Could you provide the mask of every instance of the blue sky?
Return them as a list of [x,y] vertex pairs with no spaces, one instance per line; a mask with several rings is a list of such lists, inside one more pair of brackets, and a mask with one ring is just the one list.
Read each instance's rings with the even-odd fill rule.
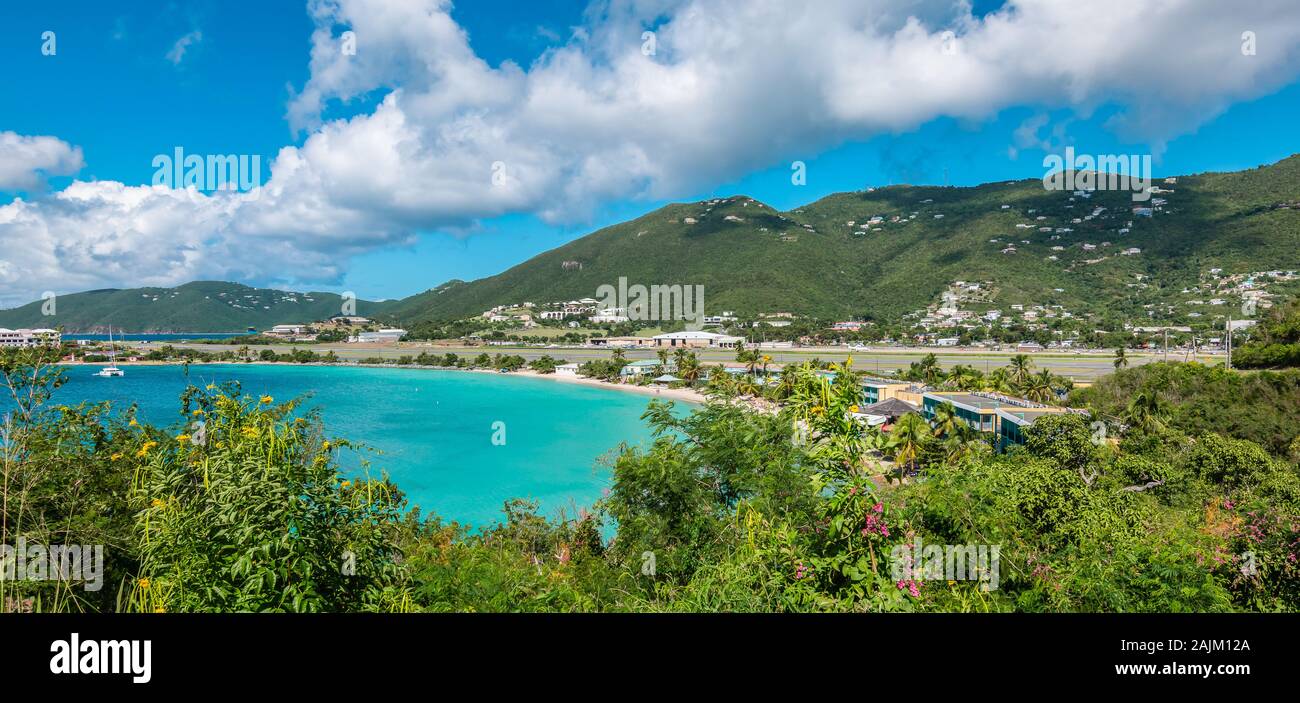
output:
[[[1295,34],[1279,33],[1283,56],[1262,56],[1240,79],[1190,97],[1177,90],[1167,111],[1141,82],[1107,84],[1103,69],[1087,72],[1087,98],[1075,101],[1055,91],[1027,92],[988,101],[954,92],[952,111],[945,108],[946,95],[918,87],[916,102],[935,104],[905,117],[890,113],[842,116],[843,127],[822,130],[817,113],[803,121],[776,89],[770,97],[773,109],[797,116],[762,127],[763,106],[725,117],[755,133],[697,163],[686,152],[658,163],[655,158],[699,136],[654,132],[631,150],[651,161],[631,174],[560,176],[477,209],[471,197],[436,204],[376,196],[377,205],[341,186],[318,198],[346,208],[347,216],[384,222],[364,236],[307,227],[283,238],[240,220],[216,225],[180,250],[102,278],[108,284],[178,283],[185,276],[223,275],[252,283],[357,292],[367,298],[402,297],[453,279],[487,276],[604,225],[642,214],[668,202],[744,193],[785,210],[833,192],[901,182],[962,185],[1041,176],[1043,155],[1070,145],[1085,153],[1155,153],[1155,176],[1252,167],[1300,152],[1300,85],[1295,74]],[[0,58],[7,88],[0,92],[0,133],[51,137],[81,151],[81,168],[41,169],[41,187],[0,186],[0,206],[20,198],[30,203],[41,231],[68,226],[114,230],[84,252],[25,276],[62,289],[97,284],[96,257],[123,256],[132,236],[155,229],[142,211],[108,223],[99,211],[68,214],[53,198],[75,181],[147,185],[154,173],[152,158],[181,146],[190,154],[261,154],[263,183],[282,148],[331,157],[342,139],[309,150],[308,139],[332,124],[360,129],[395,88],[401,93],[403,124],[416,126],[434,157],[419,163],[396,162],[407,184],[439,171],[438,161],[461,163],[429,146],[447,137],[442,117],[497,112],[505,125],[522,133],[503,154],[518,153],[537,132],[510,122],[510,98],[472,96],[450,112],[410,108],[412,95],[436,102],[454,90],[420,73],[482,61],[481,75],[503,76],[504,96],[539,64],[558,72],[554,49],[579,44],[594,66],[601,67],[601,35],[647,28],[669,27],[683,3],[665,1],[662,14],[555,0],[476,0],[451,6],[449,18],[467,35],[471,54],[410,58],[410,53],[446,39],[402,36],[400,20],[358,33],[359,53],[373,51],[375,34],[386,32],[383,62],[357,69],[358,77],[340,81],[312,61],[314,28],[333,34],[362,23],[363,7],[311,17],[305,3],[196,1],[180,3],[14,2],[0,9]],[[583,140],[550,144],[564,130],[546,125],[549,159],[572,158],[564,173],[609,161],[624,145],[582,155]],[[14,257],[0,271],[0,301],[16,302],[40,295],[19,285],[24,265]],[[311,87],[324,96],[321,108],[300,125],[290,116],[290,104]],[[921,18],[927,32],[938,32],[953,11],[945,2],[923,2]],[[969,21],[1020,8],[979,1]],[[328,262],[278,271],[265,265],[269,257],[293,261],[301,250],[303,262]],[[901,43],[906,33],[902,19],[889,21],[879,35]],[[234,264],[194,264],[208,245]],[[30,256],[61,257],[77,240],[64,240]],[[790,162],[807,163],[807,185],[791,185]],[[42,31],[56,32],[56,55],[41,54]],[[685,50],[673,47],[658,60],[689,65]],[[914,97],[906,86],[880,99],[905,104]],[[275,201],[279,213],[313,212],[299,203]],[[1123,126],[1137,112],[1157,115],[1138,129]],[[1221,40],[1235,50],[1241,28],[1228,27]],[[813,114],[836,108],[834,99],[808,106]],[[423,18],[447,5],[436,0],[409,0],[428,3]],[[339,154],[365,169],[366,153]],[[1275,15],[1241,25],[1278,26]],[[180,212],[174,222],[208,217]],[[1162,79],[1157,68],[1150,89],[1155,94]],[[957,24],[959,37],[979,30]],[[275,212],[259,215],[274,228]],[[240,255],[246,240],[255,253]]]

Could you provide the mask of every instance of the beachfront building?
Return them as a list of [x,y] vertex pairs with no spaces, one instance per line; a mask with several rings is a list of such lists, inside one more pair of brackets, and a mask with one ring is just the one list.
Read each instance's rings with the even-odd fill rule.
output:
[[892,398],[867,406],[859,406],[858,411],[849,413],[856,419],[863,422],[871,427],[878,427],[883,431],[889,431],[899,418],[906,414],[919,411],[917,406],[897,398]]
[[1045,415],[1082,411],[1056,406],[1050,406],[1023,399],[992,393],[950,393],[928,392],[923,395],[922,413],[929,420],[936,418],[936,408],[946,402],[952,404],[957,416],[973,429],[994,435],[996,450],[1003,451],[1013,445],[1024,444],[1023,430]]
[[0,347],[9,348],[27,348],[41,346],[47,346],[58,347],[61,342],[61,333],[57,330],[45,328],[29,329],[16,329],[0,328]]
[[1002,397],[989,394],[933,392],[923,393],[922,412],[929,421],[936,417],[936,407],[949,402],[954,408],[957,416],[973,429],[982,432],[994,432],[996,428],[996,410],[1006,404]]
[[671,361],[665,364],[656,359],[642,359],[629,362],[620,371],[620,376],[624,378],[635,377],[639,377],[648,374],[668,372],[676,372],[676,365]]
[[562,364],[555,367],[555,373],[560,376],[577,376],[579,365],[578,363],[565,363],[567,364]]
[[1024,429],[1030,426],[1041,417],[1070,411],[1069,409],[1049,406],[1037,408],[998,408],[995,413],[997,417],[996,448],[999,452],[1004,451],[1016,445],[1021,445],[1025,443]]
[[920,404],[920,394],[913,388],[914,384],[907,382],[887,379],[867,378],[859,382],[862,388],[864,405],[872,405],[889,399],[898,398],[913,404]]
[[684,331],[657,335],[652,338],[654,346],[659,347],[725,348],[734,348],[745,340],[740,337],[700,331]]

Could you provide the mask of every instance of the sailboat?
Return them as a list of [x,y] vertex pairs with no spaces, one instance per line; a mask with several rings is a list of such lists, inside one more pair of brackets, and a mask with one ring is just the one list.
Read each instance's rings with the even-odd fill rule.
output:
[[124,371],[116,366],[115,361],[115,350],[112,340],[111,326],[109,326],[109,334],[110,356],[110,360],[109,365],[102,368],[93,375],[100,377],[119,377],[124,376]]

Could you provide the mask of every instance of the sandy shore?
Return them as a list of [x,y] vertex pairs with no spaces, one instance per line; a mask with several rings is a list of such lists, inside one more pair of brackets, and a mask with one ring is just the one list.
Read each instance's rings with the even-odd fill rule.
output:
[[[330,364],[318,362],[298,363],[294,362],[238,361],[213,361],[209,362],[194,362],[194,365],[234,365],[291,366],[296,367],[309,366],[451,371],[488,374],[503,376],[523,376],[639,394],[701,405],[706,402],[705,396],[697,390],[685,388],[671,388],[615,383],[585,377],[555,374],[544,374],[528,369],[522,369],[505,374],[489,369],[465,369],[417,365],[373,364],[351,363],[345,362]],[[132,362],[118,361],[118,367],[176,365],[182,365],[177,361],[141,361]],[[59,365],[68,365],[98,367],[106,365],[106,362],[63,361]]]
[[[667,388],[655,386],[642,386],[630,384],[617,384],[585,377],[556,374],[543,374],[530,370],[520,370],[505,375],[520,375],[556,381],[566,383],[611,389],[667,399],[697,404],[704,404],[706,400],[705,396],[697,390],[685,388]],[[495,373],[490,371],[482,371],[486,373]]]

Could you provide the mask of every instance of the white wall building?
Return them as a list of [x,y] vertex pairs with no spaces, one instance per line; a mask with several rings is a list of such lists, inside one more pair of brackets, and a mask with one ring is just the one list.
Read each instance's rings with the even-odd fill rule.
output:
[[61,342],[61,334],[56,330],[46,328],[30,329],[16,329],[0,328],[0,347],[15,348],[25,348],[45,345],[52,346],[58,346]]
[[366,343],[371,342],[396,342],[406,335],[407,331],[403,329],[393,328],[383,328],[374,332],[362,332],[352,339],[356,342]]
[[739,337],[699,331],[685,331],[658,335],[652,338],[654,345],[664,347],[708,347],[733,348],[739,343],[743,342],[743,338]]

